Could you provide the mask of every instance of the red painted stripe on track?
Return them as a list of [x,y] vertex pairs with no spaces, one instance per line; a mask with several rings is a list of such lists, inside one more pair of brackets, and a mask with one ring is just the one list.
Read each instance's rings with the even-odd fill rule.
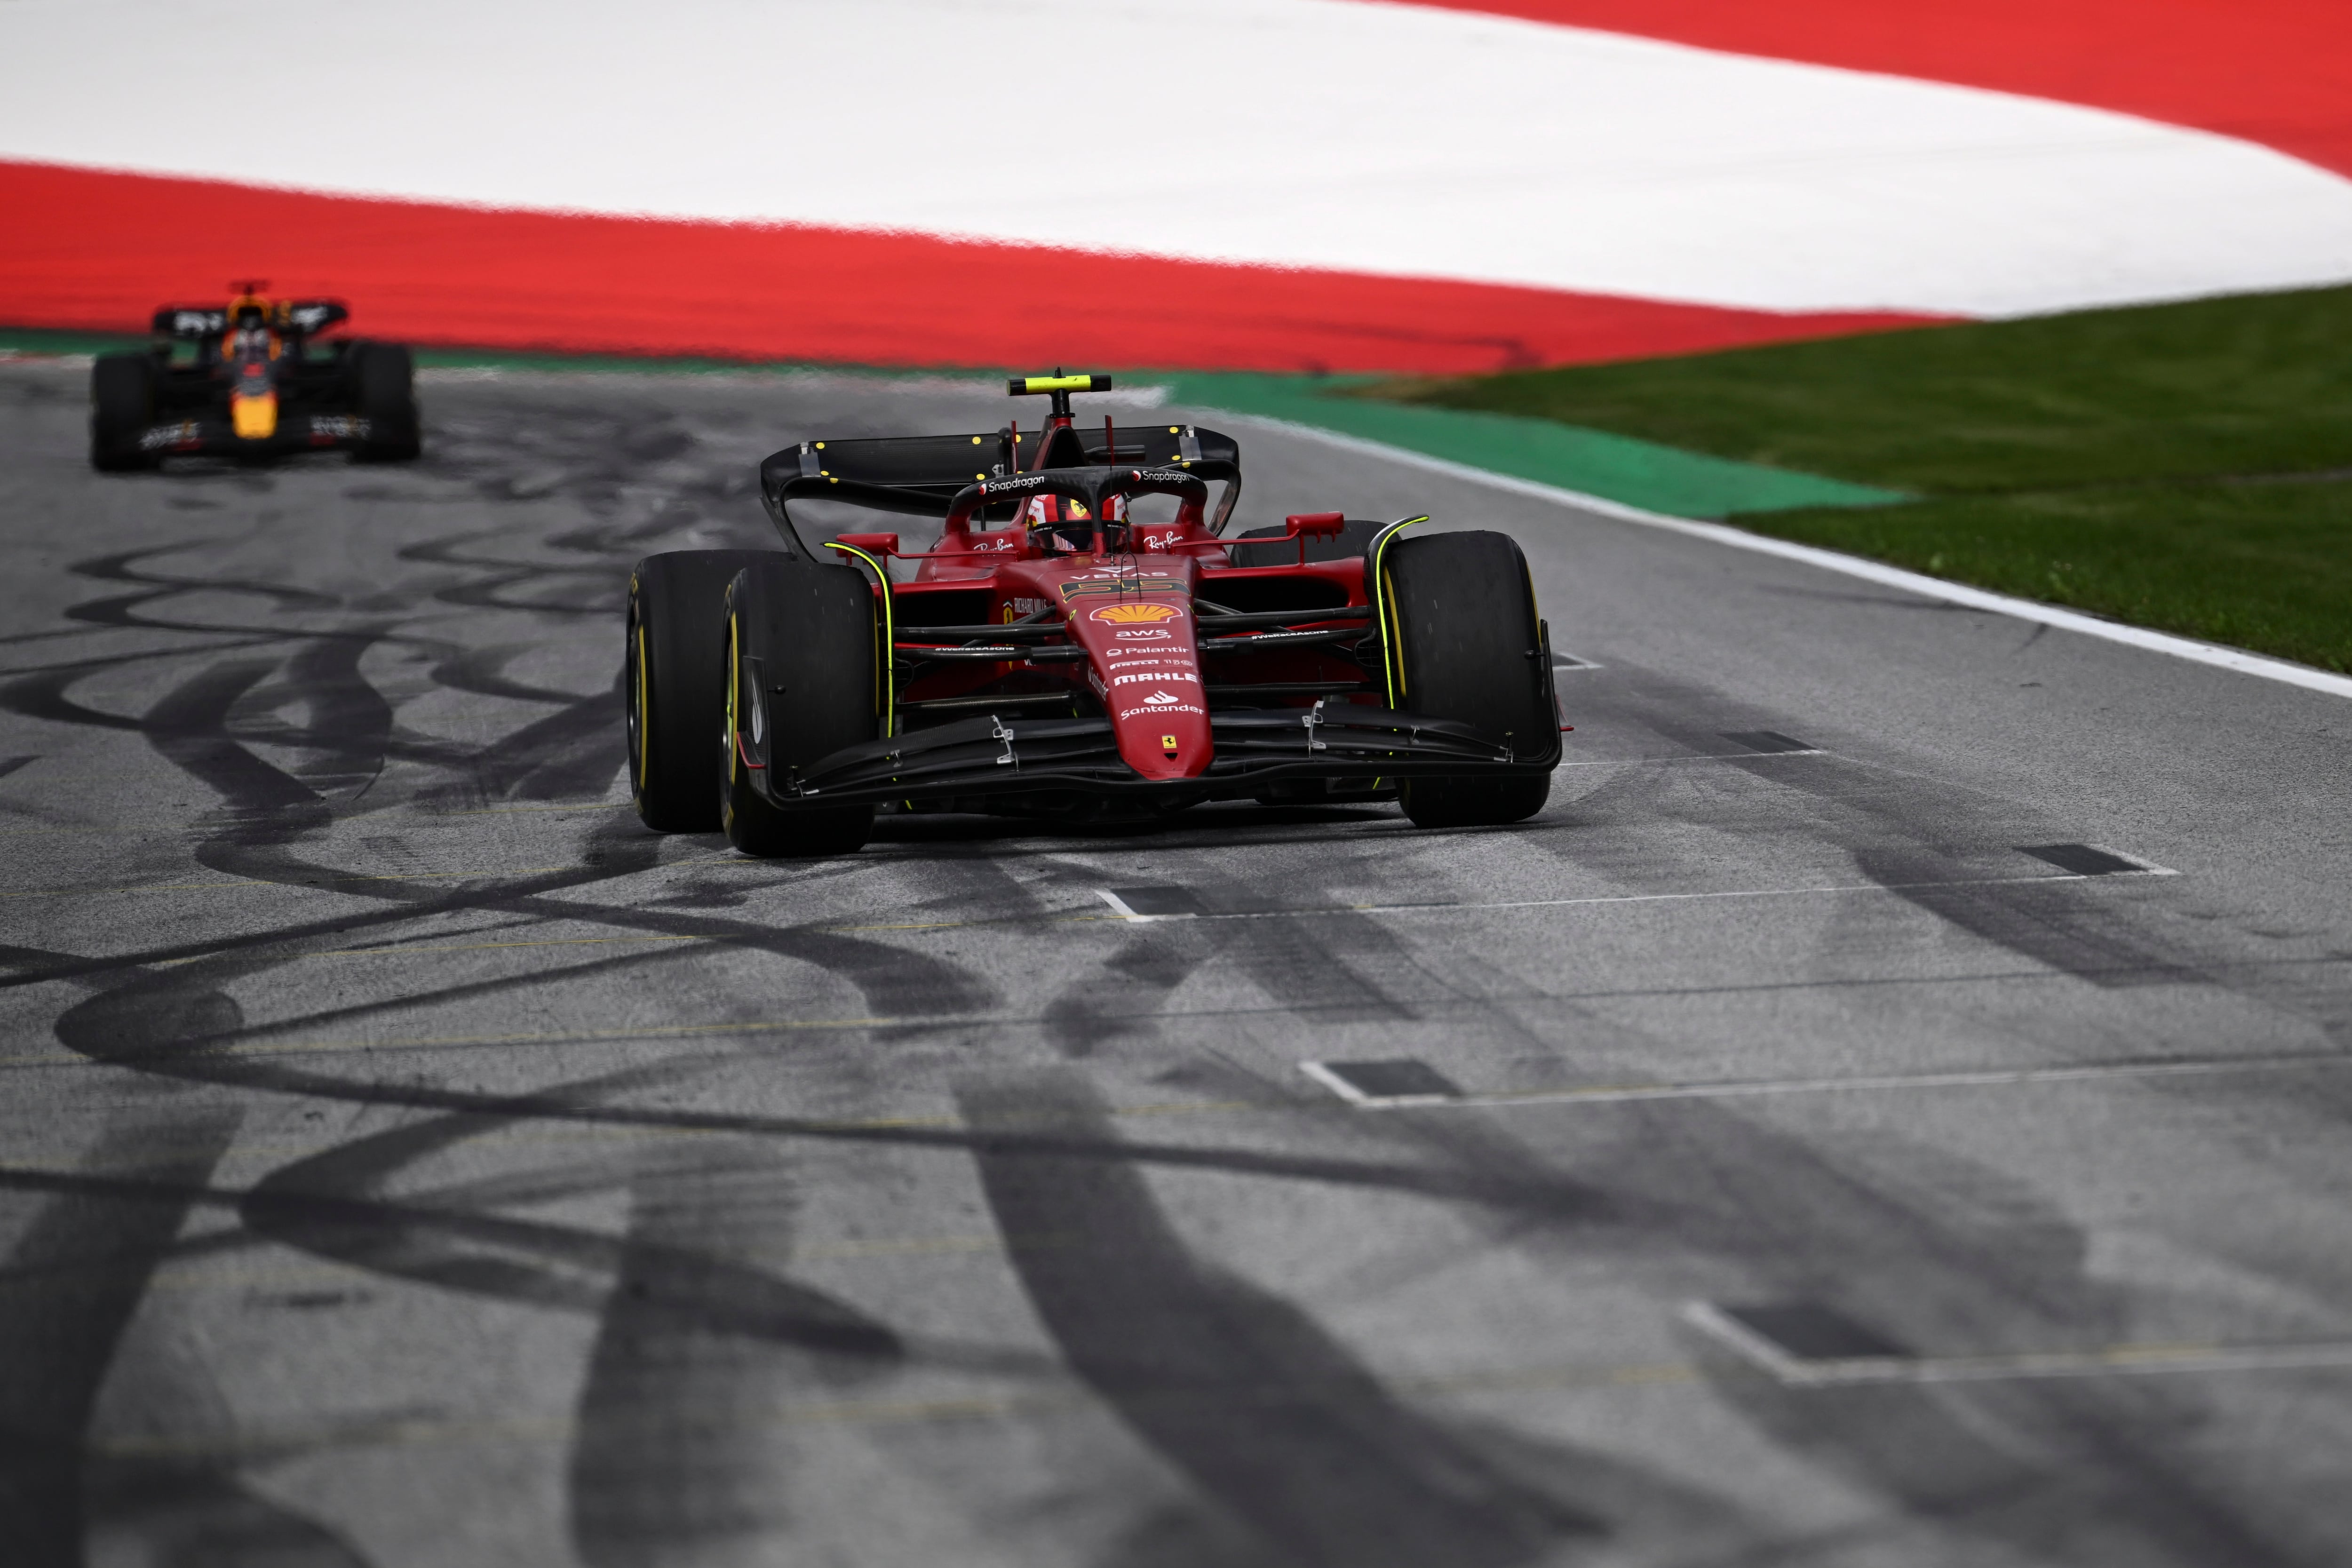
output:
[[2339,174],[2352,175],[2352,16],[2340,0],[1419,0],[1403,2],[1617,32],[1734,52],[1979,87],[2119,111],[2217,132],[2278,150]]
[[16,325],[140,331],[161,303],[213,300],[235,277],[265,277],[282,293],[332,293],[352,302],[358,330],[371,335],[483,347],[908,365],[1081,363],[1183,368],[1444,374],[1692,352],[1916,324],[1927,318],[1888,313],[1786,314],[1456,281],[1214,264],[795,226],[751,226],[510,211],[321,195],[0,161],[0,209],[11,214],[11,237],[0,252],[0,320]]

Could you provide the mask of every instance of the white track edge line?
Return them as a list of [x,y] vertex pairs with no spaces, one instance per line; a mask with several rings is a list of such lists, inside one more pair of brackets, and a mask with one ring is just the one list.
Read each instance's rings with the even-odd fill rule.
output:
[[1213,416],[1257,424],[1401,464],[1583,510],[1621,521],[1689,535],[1754,552],[1771,555],[1969,608],[1983,610],[2338,697],[2352,698],[2351,677],[1958,584],[1840,552],[1753,533],[1728,525],[1672,516],[1568,489],[1518,478],[1291,420],[1204,407]]

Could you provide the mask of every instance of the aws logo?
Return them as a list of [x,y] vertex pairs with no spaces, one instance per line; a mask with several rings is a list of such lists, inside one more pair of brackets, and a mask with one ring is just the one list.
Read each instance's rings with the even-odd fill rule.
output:
[[1184,613],[1179,606],[1152,603],[1123,603],[1098,607],[1090,613],[1089,618],[1097,622],[1118,626],[1139,626],[1155,625],[1182,618]]

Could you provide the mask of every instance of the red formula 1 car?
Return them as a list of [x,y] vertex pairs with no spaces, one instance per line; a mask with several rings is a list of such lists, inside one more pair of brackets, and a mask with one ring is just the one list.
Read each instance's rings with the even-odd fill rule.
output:
[[[1070,395],[1110,389],[1107,375],[1016,377],[1010,390],[1053,399],[1042,431],[802,441],[765,459],[760,481],[783,549],[664,552],[638,562],[629,589],[625,668],[630,772],[639,815],[656,831],[726,831],[736,847],[758,855],[842,853],[865,842],[877,810],[1150,816],[1206,801],[1398,802],[1422,826],[1512,823],[1540,808],[1561,749],[1547,633],[1518,546],[1501,532],[1407,533],[1423,517],[1381,524],[1314,513],[1224,538],[1240,482],[1238,445],[1218,433],[1179,423],[1082,430]],[[908,553],[895,533],[849,532],[813,544],[792,506],[811,500],[942,520],[933,548]]]
[[245,283],[226,308],[167,306],[153,315],[153,344],[147,352],[102,354],[93,363],[90,461],[103,472],[157,467],[168,456],[188,455],[250,458],[345,448],[363,459],[393,460],[416,458],[421,445],[410,352],[402,344],[319,337],[350,315],[345,306],[333,300],[272,300]]

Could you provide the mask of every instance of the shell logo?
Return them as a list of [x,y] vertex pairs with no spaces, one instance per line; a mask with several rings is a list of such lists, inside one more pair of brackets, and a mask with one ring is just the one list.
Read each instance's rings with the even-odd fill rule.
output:
[[1181,618],[1184,612],[1177,606],[1152,603],[1123,603],[1100,607],[1091,611],[1089,618],[1097,622],[1126,626],[1155,624]]

